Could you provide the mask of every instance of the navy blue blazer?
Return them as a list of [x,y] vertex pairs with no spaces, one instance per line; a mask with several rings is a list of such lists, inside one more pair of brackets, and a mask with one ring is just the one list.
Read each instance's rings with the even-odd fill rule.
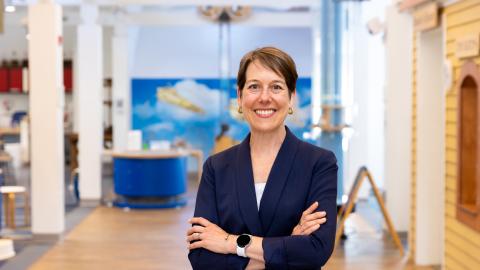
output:
[[[203,173],[197,196],[194,217],[203,217],[216,224],[227,232],[236,235],[246,233],[263,238],[263,248],[266,269],[320,269],[327,261],[333,251],[336,225],[337,164],[334,154],[329,151],[299,140],[286,128],[287,134],[272,167],[258,210],[257,206],[249,144],[250,135],[240,144],[210,157],[206,161],[203,168]],[[231,254],[218,254],[201,248],[190,251],[188,256],[193,269],[245,269],[250,259]],[[315,201],[320,202],[317,211],[327,211],[327,222],[309,236],[291,236],[293,229],[298,223],[303,212]]]

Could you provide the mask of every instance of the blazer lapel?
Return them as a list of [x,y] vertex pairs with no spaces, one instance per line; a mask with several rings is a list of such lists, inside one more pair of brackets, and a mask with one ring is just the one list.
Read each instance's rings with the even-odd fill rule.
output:
[[268,179],[260,204],[259,214],[264,233],[267,235],[269,229],[276,211],[277,206],[288,178],[298,147],[299,140],[293,135],[286,126],[286,136],[278,153],[271,170]]
[[237,158],[236,184],[237,196],[241,214],[251,234],[257,236],[263,236],[262,228],[259,217],[256,201],[256,197],[254,185],[253,173],[250,152],[250,146],[249,144],[250,138],[249,134],[246,139],[240,144],[237,154]]

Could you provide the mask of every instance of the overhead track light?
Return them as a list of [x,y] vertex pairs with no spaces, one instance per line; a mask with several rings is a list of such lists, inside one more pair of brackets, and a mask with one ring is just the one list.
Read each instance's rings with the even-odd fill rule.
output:
[[197,8],[202,16],[216,22],[227,22],[238,21],[246,18],[250,16],[251,12],[251,8],[246,6],[202,6]]

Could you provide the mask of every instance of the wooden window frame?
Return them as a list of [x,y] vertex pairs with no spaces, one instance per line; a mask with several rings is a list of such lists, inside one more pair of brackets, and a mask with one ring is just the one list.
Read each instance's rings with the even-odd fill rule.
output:
[[477,65],[473,61],[469,60],[462,67],[461,73],[457,85],[458,100],[457,113],[457,181],[456,218],[469,227],[477,231],[480,231],[480,139],[477,139],[476,143],[475,168],[475,204],[469,205],[462,204],[462,191],[461,187],[462,181],[462,144],[462,115],[463,87],[467,80],[472,80],[476,85],[476,108],[476,123],[468,123],[471,124],[476,125],[477,138],[480,136],[480,71]]

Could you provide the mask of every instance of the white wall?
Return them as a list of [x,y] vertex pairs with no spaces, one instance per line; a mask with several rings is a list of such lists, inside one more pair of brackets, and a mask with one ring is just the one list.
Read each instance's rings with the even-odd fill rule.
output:
[[391,215],[396,231],[408,231],[410,208],[411,158],[412,122],[412,58],[412,22],[409,14],[398,13],[396,6],[388,6],[386,13],[387,22],[386,55],[386,67],[385,72],[386,76],[385,97],[385,181],[387,209]]
[[445,104],[442,65],[443,67],[442,34],[440,28],[436,30],[419,34],[418,45],[417,88],[417,141],[416,218],[416,240],[415,255],[416,263],[420,265],[440,265],[442,261],[442,256],[444,213],[444,174],[445,170],[444,161],[444,155],[445,144],[444,140]]
[[[345,155],[344,171],[345,179],[345,193],[349,192],[360,167],[365,166],[369,169],[377,185],[380,189],[384,188],[384,75],[384,46],[381,34],[373,36],[368,33],[366,26],[367,21],[376,16],[381,16],[385,4],[380,1],[361,4],[353,3],[348,4],[350,27],[350,33],[346,35],[344,42],[349,52],[346,56],[351,60],[344,64],[352,66],[341,75],[350,77],[350,81],[344,80],[344,101],[349,107],[346,121],[353,127],[348,150]],[[370,193],[371,188],[369,184],[364,184],[359,192],[359,197],[367,197]]]
[[[184,77],[199,78],[219,78],[219,46],[219,26],[214,24],[210,27],[143,27],[139,29],[132,72],[132,78],[180,78]],[[296,62],[299,75],[303,77],[311,77],[311,33],[309,28],[264,28],[237,26],[231,26],[232,59],[231,76],[236,77],[239,62],[244,53],[258,47],[270,45],[277,46],[290,54]]]

